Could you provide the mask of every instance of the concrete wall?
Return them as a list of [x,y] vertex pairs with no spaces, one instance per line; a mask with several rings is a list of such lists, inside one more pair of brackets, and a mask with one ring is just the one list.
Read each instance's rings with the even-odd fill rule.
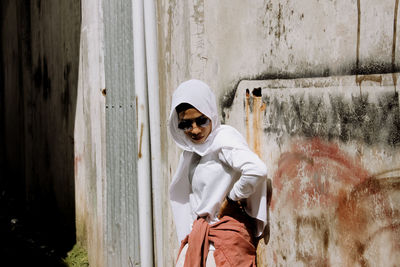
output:
[[[262,266],[289,265],[324,265],[347,266],[371,264],[389,265],[399,260],[398,237],[398,185],[396,169],[400,167],[398,156],[398,115],[397,75],[389,74],[399,71],[400,57],[398,27],[398,0],[375,1],[365,0],[318,0],[296,1],[281,0],[233,1],[170,1],[158,0],[160,74],[160,82],[164,127],[169,113],[170,97],[180,82],[190,78],[202,79],[212,87],[218,98],[222,120],[242,130],[253,148],[268,164],[274,190],[271,209],[271,236],[268,244],[259,246],[259,261]],[[176,167],[179,152],[165,130],[162,135],[167,139],[162,149],[166,172],[166,188]],[[164,226],[168,230],[164,239],[176,243],[165,257],[167,265],[173,262],[178,247],[170,212]],[[256,116],[256,131],[246,129],[246,119],[252,121]],[[244,85],[243,80],[265,80],[260,84]],[[262,109],[258,115],[254,115],[253,103],[259,104]],[[328,190],[323,181],[338,182]],[[261,98],[252,94],[253,88],[260,88]],[[246,89],[249,89],[248,113],[246,116]],[[370,239],[360,236],[360,229],[366,230]],[[277,95],[269,96],[271,88],[279,88]],[[381,95],[372,94],[373,90],[380,90]],[[296,183],[305,186],[297,189]],[[326,91],[311,90],[316,87]],[[371,208],[371,203],[375,203],[376,209]],[[305,99],[299,97],[307,92]],[[364,89],[369,97],[365,99]],[[317,237],[311,241],[308,236]],[[342,240],[339,246],[336,240]]]
[[[247,139],[252,148],[265,160],[269,168],[274,188],[270,210],[270,236],[268,246],[261,242],[259,249],[259,261],[265,265],[280,265],[387,266],[395,265],[399,258],[398,244],[400,236],[398,224],[400,205],[399,169],[400,155],[399,145],[400,137],[399,124],[400,120],[399,99],[394,87],[392,74],[373,75],[374,81],[357,82],[361,76],[341,76],[322,78],[310,78],[290,80],[243,80],[239,85],[231,108],[227,113],[227,123],[235,125]],[[394,77],[399,78],[398,72]]]
[[60,232],[60,239],[64,238],[66,246],[71,246],[75,242],[74,167],[74,124],[78,75],[79,42],[80,34],[80,1],[2,1],[2,22],[1,26],[3,83],[2,88],[2,101],[4,138],[3,142],[6,171],[1,180],[10,185],[9,189],[18,193],[22,199],[26,199],[27,207],[39,225],[55,230],[61,227],[65,230]]

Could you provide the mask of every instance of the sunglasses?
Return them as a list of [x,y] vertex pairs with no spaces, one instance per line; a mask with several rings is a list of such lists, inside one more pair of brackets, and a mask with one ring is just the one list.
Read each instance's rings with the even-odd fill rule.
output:
[[185,120],[181,120],[178,124],[178,128],[185,131],[188,131],[193,129],[194,128],[192,126],[194,121],[198,127],[206,127],[211,121],[208,117],[202,116],[199,117],[194,119]]

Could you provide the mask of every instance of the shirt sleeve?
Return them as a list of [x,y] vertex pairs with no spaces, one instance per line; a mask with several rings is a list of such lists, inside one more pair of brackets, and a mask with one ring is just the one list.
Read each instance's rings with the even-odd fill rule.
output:
[[258,185],[266,179],[267,175],[267,168],[263,161],[253,152],[249,149],[239,148],[240,149],[232,148],[222,148],[219,154],[219,159],[225,164],[232,168],[236,171],[240,173],[240,178],[234,183],[233,187],[229,193],[228,197],[235,201],[248,198],[252,194],[254,193]]

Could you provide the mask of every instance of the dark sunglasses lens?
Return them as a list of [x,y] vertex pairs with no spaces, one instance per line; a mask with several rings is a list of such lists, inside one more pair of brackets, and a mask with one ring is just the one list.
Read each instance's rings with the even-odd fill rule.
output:
[[205,117],[201,117],[196,119],[196,124],[201,127],[204,126],[208,125],[209,121],[210,121],[209,118]]
[[184,130],[189,129],[191,126],[191,121],[181,121],[180,123],[179,121],[178,127],[179,129]]
[[182,130],[187,130],[191,129],[194,121],[195,121],[197,126],[199,127],[203,127],[207,126],[210,122],[210,119],[206,117],[200,117],[193,120],[183,120],[178,123],[178,128]]

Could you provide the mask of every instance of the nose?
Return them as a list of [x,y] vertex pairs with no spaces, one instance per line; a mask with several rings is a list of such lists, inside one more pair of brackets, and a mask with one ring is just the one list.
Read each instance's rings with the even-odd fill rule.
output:
[[192,127],[191,133],[195,135],[199,134],[201,131],[201,129],[197,126],[196,122],[193,122]]

